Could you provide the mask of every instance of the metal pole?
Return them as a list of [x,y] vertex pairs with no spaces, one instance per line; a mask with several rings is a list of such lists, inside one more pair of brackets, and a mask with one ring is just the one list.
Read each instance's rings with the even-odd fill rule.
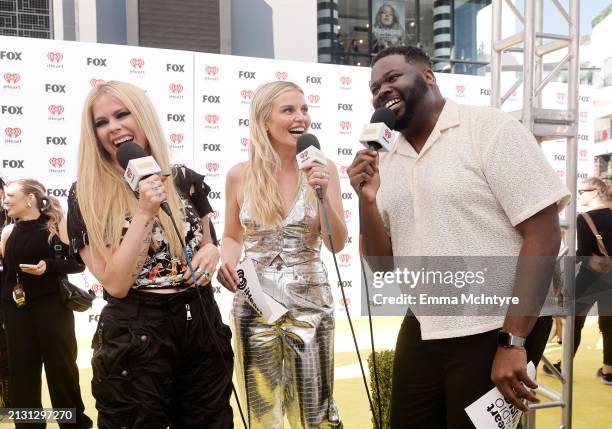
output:
[[[579,47],[580,33],[579,29],[580,15],[580,0],[570,0],[570,10],[569,35],[571,40],[568,51],[570,57],[568,71],[568,111],[572,113],[575,134],[567,139],[566,172],[566,184],[574,196],[566,209],[566,220],[572,233],[568,234],[567,241],[570,256],[575,256],[576,206],[576,188],[578,113],[579,58]],[[565,267],[566,278],[569,282],[571,292],[569,297],[570,301],[570,312],[565,321],[564,334],[564,345],[563,370],[566,381],[563,385],[563,396],[568,401],[562,412],[562,421],[565,429],[571,429],[572,421],[573,367],[574,332],[575,314],[574,310],[575,304],[575,265],[572,260],[574,258],[568,258],[570,263]]]
[[533,96],[535,56],[535,30],[535,5],[534,0],[526,0],[524,13],[525,23],[523,32],[524,54],[523,59],[524,63],[523,72],[523,112],[522,119],[523,125],[529,129],[533,134],[534,130],[534,119],[533,115],[534,101]]
[[502,0],[492,0],[492,17],[491,58],[490,72],[491,76],[491,106],[499,108],[501,105],[500,101],[501,93],[501,66],[502,52],[496,49],[495,45],[501,38],[502,30],[501,32]]

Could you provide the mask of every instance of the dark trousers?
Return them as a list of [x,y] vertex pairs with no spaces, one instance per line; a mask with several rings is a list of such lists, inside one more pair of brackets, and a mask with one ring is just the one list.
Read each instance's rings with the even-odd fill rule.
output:
[[[52,295],[27,302],[21,309],[11,302],[2,302],[2,308],[7,337],[9,377],[9,405],[13,408],[41,408],[41,394],[42,366],[44,365],[50,397],[53,408],[74,408],[76,415],[76,424],[59,424],[63,428],[92,428],[92,422],[84,413],[84,408],[79,385],[79,372],[76,364],[77,348],[74,330],[74,316],[72,311],[66,309],[58,296]],[[30,428],[43,428],[47,426],[43,424],[17,424],[16,427]]]
[[[464,337],[435,340],[422,340],[419,321],[410,313],[404,319],[398,336],[394,359],[391,406],[391,429],[416,429],[439,428],[460,429],[474,427],[464,409],[495,386],[490,379],[491,368],[497,348],[497,330]],[[545,317],[538,320],[526,342],[527,358],[537,366],[543,353],[552,324],[552,318]]]
[[[232,376],[233,356],[230,342],[231,332],[222,320],[210,286],[200,288],[204,304],[204,310],[213,326],[212,330],[203,316],[195,289],[175,294],[160,294],[132,291],[123,299],[107,297],[108,303],[103,309],[93,341],[94,354],[92,360],[93,373],[92,390],[98,411],[98,428],[162,429],[167,427],[179,429],[196,428],[224,429],[233,427],[233,412],[229,403],[232,387],[223,364]],[[217,339],[222,351],[221,356],[214,344],[213,333]]]
[[585,322],[588,313],[597,301],[599,317],[599,328],[602,334],[603,340],[603,363],[607,365],[612,365],[612,274],[604,274],[596,273],[587,268],[582,268],[576,278],[576,292],[574,342],[574,356],[579,347],[581,339],[581,332]]

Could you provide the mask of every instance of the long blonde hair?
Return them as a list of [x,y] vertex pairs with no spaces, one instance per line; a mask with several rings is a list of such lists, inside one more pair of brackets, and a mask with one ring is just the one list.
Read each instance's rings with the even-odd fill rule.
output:
[[290,90],[297,90],[303,94],[302,89],[294,83],[286,81],[278,81],[265,84],[258,88],[254,95],[251,105],[249,119],[250,130],[249,161],[246,168],[245,185],[245,200],[249,214],[252,218],[261,224],[278,227],[283,226],[283,206],[276,177],[281,165],[281,159],[273,147],[266,130],[266,123],[270,117],[272,110],[272,102],[283,93]]
[[46,228],[49,232],[48,241],[50,244],[54,234],[59,237],[59,224],[65,215],[58,199],[54,197],[46,195],[46,190],[43,184],[33,179],[20,179],[12,182],[11,184],[16,184],[26,196],[32,194],[36,201],[36,206],[42,214],[46,215],[49,219],[46,224]]
[[[157,162],[163,172],[170,172],[170,164],[168,150],[156,112],[148,97],[140,88],[125,82],[111,81],[92,88],[85,101],[82,116],[76,191],[80,209],[86,226],[91,248],[98,254],[103,255],[104,260],[109,263],[113,252],[120,244],[125,217],[133,215],[136,211],[138,203],[113,161],[96,137],[92,108],[94,103],[103,95],[111,96],[120,102],[129,110],[137,125],[142,129],[148,142],[151,154]],[[172,179],[165,182],[168,193],[167,201],[178,226],[183,225],[184,219],[182,205]],[[181,243],[174,233],[171,220],[163,213],[159,218],[172,255],[180,258],[182,254]]]

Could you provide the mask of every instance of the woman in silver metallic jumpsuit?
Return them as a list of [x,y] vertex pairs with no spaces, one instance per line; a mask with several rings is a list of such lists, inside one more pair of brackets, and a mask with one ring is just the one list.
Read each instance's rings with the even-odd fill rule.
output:
[[312,164],[300,172],[296,159],[296,140],[309,129],[310,119],[303,92],[297,85],[289,82],[274,82],[263,85],[255,92],[250,111],[251,133],[248,162],[237,164],[229,171],[226,184],[226,215],[221,254],[222,262],[218,278],[225,287],[235,292],[239,282],[236,267],[244,246],[244,257],[252,260],[263,290],[289,310],[274,323],[267,323],[239,293],[235,295],[232,315],[239,386],[246,404],[250,428],[282,429],[285,414],[292,428],[338,428],[342,426],[333,396],[334,305],[326,270],[320,258],[321,241],[330,248],[322,207],[312,191],[316,185],[321,187],[329,214],[330,231],[336,251],[342,250],[346,240],[347,230],[342,215],[339,178],[335,165],[330,161],[327,165]]

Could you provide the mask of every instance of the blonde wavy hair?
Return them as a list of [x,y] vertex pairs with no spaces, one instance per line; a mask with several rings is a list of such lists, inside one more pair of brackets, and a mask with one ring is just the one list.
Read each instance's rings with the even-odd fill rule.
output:
[[[155,109],[143,90],[129,83],[117,81],[110,81],[93,88],[85,99],[82,115],[80,144],[79,148],[76,193],[89,238],[89,244],[96,253],[102,255],[105,261],[109,264],[113,251],[120,245],[125,216],[131,216],[136,212],[138,203],[112,158],[97,139],[92,109],[95,102],[104,94],[113,97],[127,108],[138,126],[143,130],[151,153],[163,172],[170,173],[170,163],[168,150]],[[168,179],[165,183],[168,193],[167,200],[177,225],[183,225],[184,219],[183,207],[173,181]],[[182,249],[180,241],[174,234],[171,220],[163,213],[159,218],[160,223],[166,233],[165,237],[169,244],[171,254],[175,257],[182,258]],[[152,246],[157,246],[153,240]]]
[[[250,129],[249,160],[246,168],[245,185],[245,201],[250,216],[259,223],[280,228],[283,224],[283,206],[276,177],[282,161],[273,147],[266,129],[266,123],[269,119],[271,114],[273,101],[283,93],[292,90],[296,90],[303,94],[303,90],[295,83],[287,81],[278,81],[264,84],[256,90],[251,104],[249,118]],[[301,184],[304,179],[302,171],[299,178]]]
[[50,244],[54,234],[59,237],[59,224],[62,220],[64,216],[64,212],[58,199],[47,195],[46,189],[43,184],[33,179],[20,179],[12,182],[11,184],[16,184],[26,196],[32,194],[36,201],[36,206],[42,214],[46,215],[49,219],[46,224],[46,228],[49,232],[48,241]]

